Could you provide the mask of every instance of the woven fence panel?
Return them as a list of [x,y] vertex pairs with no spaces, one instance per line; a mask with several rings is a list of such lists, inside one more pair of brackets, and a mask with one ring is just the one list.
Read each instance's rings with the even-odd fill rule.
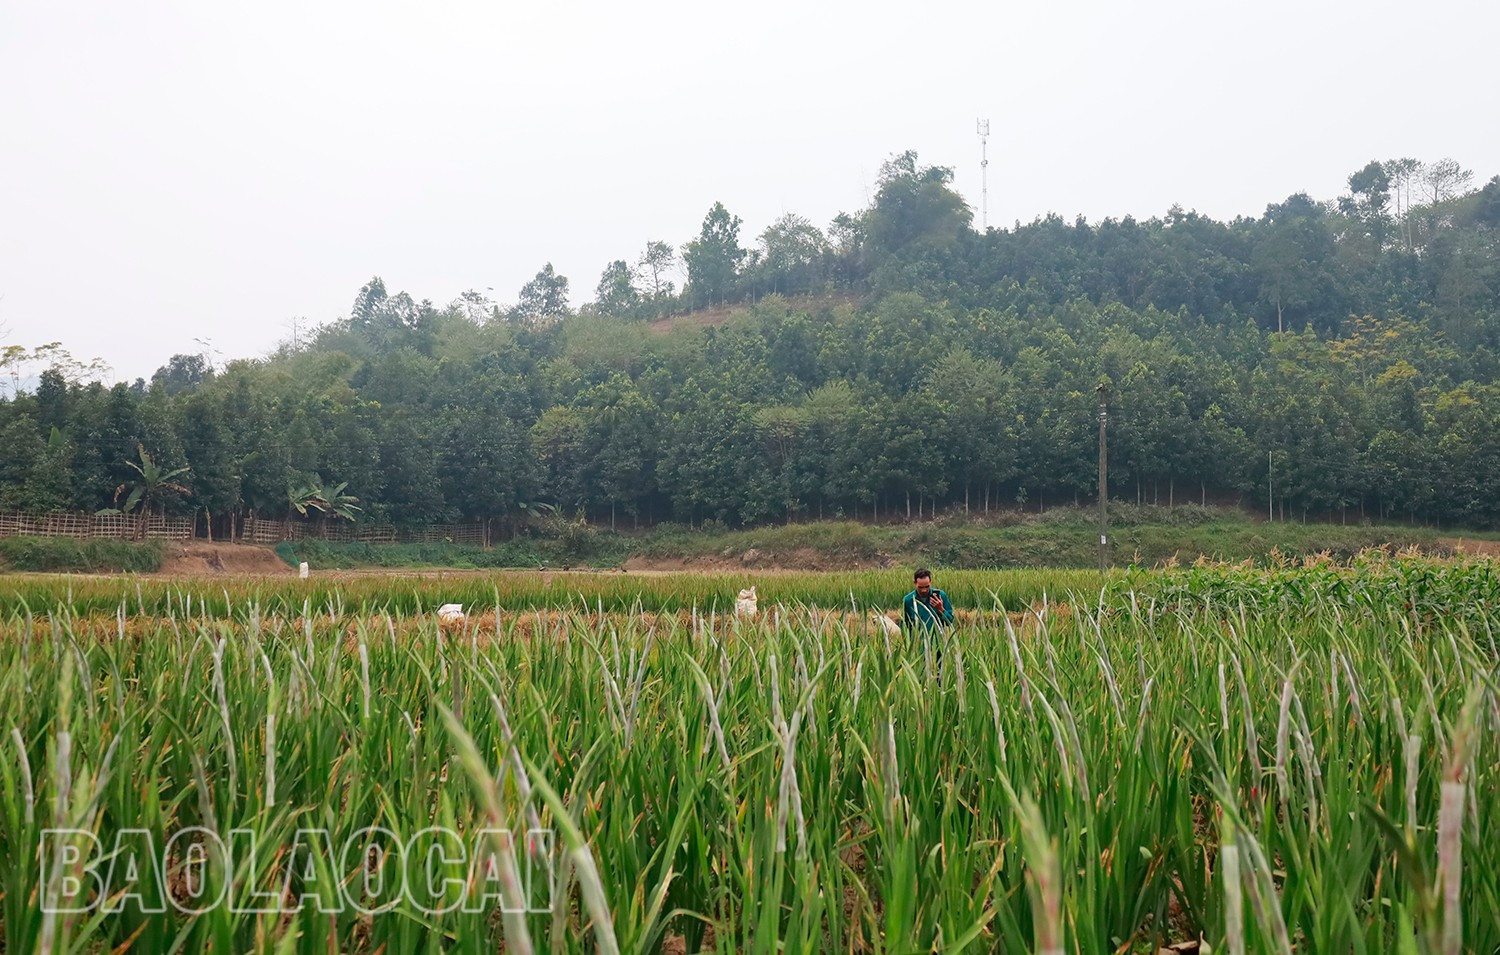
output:
[[193,538],[196,521],[191,517],[165,517],[153,515],[146,518],[144,525],[138,515],[94,515],[70,513],[32,514],[17,512],[0,513],[0,536],[28,536],[88,538],[133,539],[141,535],[153,539],[182,540]]
[[324,540],[332,542],[352,542],[376,544],[409,543],[451,543],[481,546],[485,543],[484,523],[433,525],[415,528],[381,524],[324,523],[246,518],[243,524],[242,539],[248,542],[265,545],[274,545],[285,540]]
[[[407,543],[448,543],[483,546],[486,540],[484,523],[432,525],[414,528],[382,524],[327,523],[277,520],[246,517],[242,524],[241,541],[272,547],[285,540],[319,539],[335,542],[356,542],[376,544]],[[134,539],[142,533],[142,523],[137,515],[33,514],[0,511],[0,536],[47,536],[52,537]],[[151,539],[186,540],[196,536],[196,520],[191,517],[163,517],[152,515],[145,520],[144,535]]]

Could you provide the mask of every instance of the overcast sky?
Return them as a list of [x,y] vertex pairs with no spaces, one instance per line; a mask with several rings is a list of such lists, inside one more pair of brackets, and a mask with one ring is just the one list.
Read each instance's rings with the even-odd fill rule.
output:
[[913,148],[922,162],[950,166],[980,220],[978,116],[990,118],[989,224],[1009,226],[1045,214],[1152,217],[1177,203],[1218,218],[1255,214],[1296,190],[1332,199],[1352,172],[1375,157],[1458,158],[1481,182],[1500,172],[1500,84],[1493,56],[1500,6],[1492,2],[1196,2],[746,3],[277,2],[0,0],[0,345],[60,341],[78,357],[104,357],[119,380],[149,375],[174,352],[199,352],[202,337],[226,358],[264,355],[299,316],[315,325],[344,315],[364,281],[380,274],[389,289],[444,304],[471,287],[507,304],[547,260],[571,279],[573,305],[587,301],[609,259],[635,260],[648,239],[689,240],[716,199],[743,218],[742,245],[788,210],[820,224],[866,205],[882,160]]

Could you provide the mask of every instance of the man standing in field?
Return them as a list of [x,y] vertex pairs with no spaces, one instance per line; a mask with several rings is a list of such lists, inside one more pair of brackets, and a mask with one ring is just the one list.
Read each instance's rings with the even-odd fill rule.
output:
[[903,626],[909,630],[920,629],[924,631],[941,630],[952,625],[954,618],[952,604],[946,593],[931,586],[931,572],[926,567],[915,570],[914,579],[915,589],[906,595],[903,602]]

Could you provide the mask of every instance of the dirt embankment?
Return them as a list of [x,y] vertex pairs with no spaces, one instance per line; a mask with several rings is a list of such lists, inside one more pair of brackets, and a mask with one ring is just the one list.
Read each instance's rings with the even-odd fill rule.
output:
[[278,557],[272,549],[256,545],[225,543],[213,543],[195,540],[170,543],[160,571],[163,575],[177,576],[230,575],[268,575],[283,576],[297,572]]
[[1500,556],[1500,541],[1457,538],[1439,538],[1438,543],[1452,549],[1453,553],[1474,556]]

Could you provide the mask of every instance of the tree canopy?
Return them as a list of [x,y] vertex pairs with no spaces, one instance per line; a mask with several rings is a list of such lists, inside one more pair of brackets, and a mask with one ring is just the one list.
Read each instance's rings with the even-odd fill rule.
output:
[[[130,499],[149,465],[160,480],[136,502],[166,512],[206,511],[222,526],[243,513],[294,520],[316,498],[315,516],[408,523],[517,517],[545,503],[598,520],[714,520],[736,524],[819,516],[924,513],[936,506],[978,509],[1092,500],[1097,452],[1096,386],[1110,386],[1110,494],[1140,502],[1229,501],[1288,515],[1392,517],[1490,528],[1500,519],[1500,176],[1472,188],[1473,175],[1454,162],[1372,161],[1348,176],[1349,193],[1323,202],[1301,193],[1268,204],[1261,215],[1220,222],[1177,207],[1149,220],[1067,221],[1056,215],[979,234],[947,171],[904,152],[884,165],[870,207],[838,215],[826,230],[790,212],[764,227],[750,252],[740,245],[741,219],[716,202],[681,252],[686,287],[675,289],[676,248],[658,239],[608,264],[587,304],[571,308],[568,280],[547,263],[508,309],[470,292],[443,308],[372,279],[356,293],[349,314],[261,359],[217,363],[191,350],[174,356],[148,381],[105,386],[58,345],[6,349],[0,432],[10,453],[0,464],[0,509],[96,511]],[[714,318],[667,328],[645,323],[711,306]]]

